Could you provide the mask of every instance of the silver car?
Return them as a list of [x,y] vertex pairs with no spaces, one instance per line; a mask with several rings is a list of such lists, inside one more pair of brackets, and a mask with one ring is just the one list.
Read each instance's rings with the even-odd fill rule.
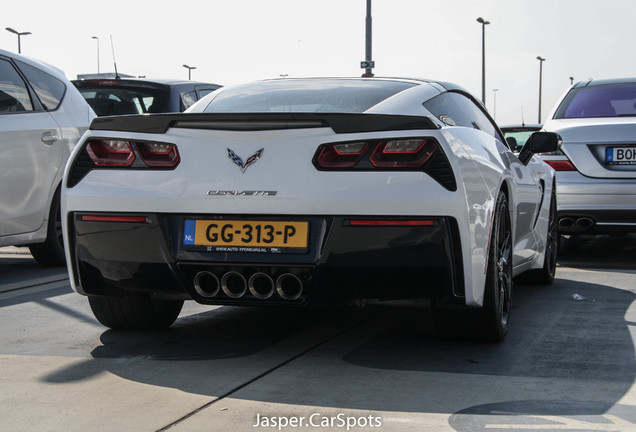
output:
[[0,50],[0,246],[19,245],[28,245],[35,259],[43,265],[64,265],[65,258],[61,234],[60,205],[60,185],[65,165],[72,149],[86,130],[95,114],[77,90],[60,71],[52,67],[10,52]]
[[545,161],[557,171],[558,208],[557,212],[559,231],[564,234],[597,234],[621,232],[636,232],[636,77],[627,79],[593,80],[574,84],[557,104],[544,125],[545,130],[559,133],[563,140],[562,151],[545,156]]

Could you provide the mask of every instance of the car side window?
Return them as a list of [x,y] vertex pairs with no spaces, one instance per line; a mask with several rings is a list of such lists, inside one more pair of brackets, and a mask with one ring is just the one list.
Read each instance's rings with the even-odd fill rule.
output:
[[56,110],[60,105],[66,91],[66,87],[64,83],[56,78],[34,67],[20,61],[16,61],[21,70],[31,85],[45,110],[50,111]]
[[183,107],[182,111],[186,110],[187,109],[197,101],[197,96],[196,91],[192,91],[188,92],[183,92],[180,94]]
[[8,61],[0,59],[0,113],[20,112],[29,111],[33,111],[33,107],[26,84],[12,64]]
[[478,129],[493,136],[502,142],[505,142],[498,132],[497,128],[489,118],[475,102],[463,94],[456,92],[446,92],[431,99],[423,103],[424,107],[427,109],[441,121],[450,126],[459,126]]

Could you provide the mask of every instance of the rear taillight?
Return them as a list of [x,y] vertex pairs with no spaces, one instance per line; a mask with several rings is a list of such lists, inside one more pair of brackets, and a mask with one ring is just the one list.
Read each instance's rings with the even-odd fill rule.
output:
[[377,145],[370,157],[371,163],[376,167],[389,167],[393,168],[408,167],[412,168],[421,166],[430,158],[437,148],[436,144],[432,140],[426,139],[411,139],[407,140],[391,140],[386,142],[382,142]]
[[127,167],[132,165],[135,160],[135,155],[131,143],[127,141],[119,140],[91,140],[87,145],[86,149],[91,159],[97,166],[104,167]]
[[354,167],[366,153],[369,144],[365,142],[354,142],[352,143],[345,143],[328,145],[324,146],[318,156],[317,161],[320,166],[331,168],[339,168]]
[[136,144],[141,157],[148,166],[155,167],[173,167],[177,165],[179,161],[179,155],[176,146],[172,144],[148,142],[137,142]]
[[571,162],[572,161],[566,160],[544,160],[544,162],[550,166],[556,171],[577,171],[577,170]]
[[453,171],[449,161],[436,139],[431,137],[416,137],[414,138],[402,138],[322,144],[317,150],[313,159],[314,166],[321,171],[420,171],[428,174],[449,191],[457,191],[457,185]]
[[89,141],[86,147],[86,151],[95,165],[99,167],[132,167],[138,156],[145,164],[135,164],[134,167],[162,167],[171,168],[176,166],[179,162],[179,154],[175,145],[166,143],[148,142],[136,142],[112,139],[95,139]]
[[379,168],[383,169],[418,168],[425,164],[437,149],[437,142],[431,138],[416,138],[414,139],[400,139],[364,142],[333,143],[324,145],[319,148],[315,161],[316,167],[324,169],[368,169]]
[[73,161],[66,184],[70,188],[77,184],[92,170],[113,168],[120,169],[174,170],[180,162],[180,157],[177,146],[173,144],[149,141],[131,141],[118,139],[96,138],[88,141],[83,149]]

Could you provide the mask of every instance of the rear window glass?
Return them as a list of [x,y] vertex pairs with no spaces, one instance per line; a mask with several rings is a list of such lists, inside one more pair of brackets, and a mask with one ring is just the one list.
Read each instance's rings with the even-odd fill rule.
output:
[[617,84],[615,85],[606,85],[594,87],[586,87],[573,89],[569,92],[557,111],[554,118],[558,118],[618,117],[623,116],[636,116],[636,84]]
[[31,85],[44,108],[49,111],[56,110],[60,105],[66,91],[66,86],[63,82],[43,71],[20,61],[15,61]]
[[122,87],[107,85],[83,86],[77,88],[82,95],[93,109],[98,116],[152,113],[159,113],[167,111],[168,101],[168,93],[158,89]]
[[206,107],[205,112],[225,113],[240,112],[313,112],[357,113],[362,113],[386,99],[414,85],[409,83],[390,81],[352,80],[302,80],[283,79],[248,84],[226,89],[218,94]]

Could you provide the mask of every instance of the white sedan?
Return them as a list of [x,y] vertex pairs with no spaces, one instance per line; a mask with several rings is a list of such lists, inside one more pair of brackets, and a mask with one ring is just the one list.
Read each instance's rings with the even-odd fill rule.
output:
[[44,265],[65,265],[60,214],[60,201],[61,185],[64,168],[72,149],[86,130],[95,114],[77,90],[60,70],[40,62],[0,49],[0,246],[29,246],[35,260]]
[[466,333],[477,330],[480,339],[502,340],[508,330],[513,276],[530,271],[539,282],[552,282],[556,263],[555,172],[532,154],[557,150],[558,135],[542,132],[535,134],[517,157],[509,149],[500,131],[479,102],[457,85],[424,80],[400,79],[333,78],[272,80],[219,89],[201,100],[186,113],[97,118],[74,152],[65,172],[63,207],[70,276],[75,291],[87,295],[94,314],[102,324],[112,328],[156,328],[173,324],[185,299],[213,305],[300,305],[358,299],[430,299],[442,326]]

